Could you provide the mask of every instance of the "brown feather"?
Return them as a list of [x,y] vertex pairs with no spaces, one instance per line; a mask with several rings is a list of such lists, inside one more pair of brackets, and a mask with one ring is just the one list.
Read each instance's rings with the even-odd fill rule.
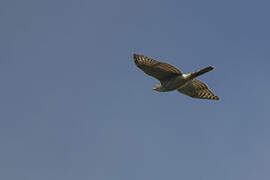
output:
[[173,66],[169,64],[152,59],[145,56],[141,55],[134,54],[133,56],[135,64],[144,72],[149,75],[156,78],[161,81],[163,81],[172,77],[182,75],[181,71]]
[[200,81],[196,79],[191,80],[188,84],[183,87],[178,89],[178,91],[184,94],[194,98],[205,99],[219,100],[219,97],[214,94],[207,86],[207,85]]

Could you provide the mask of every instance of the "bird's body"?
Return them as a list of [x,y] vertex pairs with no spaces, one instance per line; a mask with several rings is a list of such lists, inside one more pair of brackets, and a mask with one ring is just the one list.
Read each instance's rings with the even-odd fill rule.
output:
[[156,78],[161,82],[152,89],[161,92],[167,92],[177,90],[182,93],[194,98],[207,99],[212,99],[217,100],[220,98],[215,95],[208,89],[207,85],[196,79],[195,78],[201,75],[214,69],[214,67],[210,66],[195,72],[190,73],[186,74],[182,74],[180,70],[169,64],[157,61],[148,57],[141,55],[134,54],[134,61],[137,66],[143,71],[147,74]]
[[182,75],[178,75],[178,76],[170,78],[169,80],[165,81],[161,84],[156,85],[153,89],[160,92],[167,92],[176,90],[180,88],[186,84],[188,80]]

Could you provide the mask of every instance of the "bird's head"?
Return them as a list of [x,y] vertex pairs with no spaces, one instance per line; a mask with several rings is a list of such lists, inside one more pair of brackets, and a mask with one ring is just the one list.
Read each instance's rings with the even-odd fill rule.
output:
[[153,87],[153,90],[157,91],[161,91],[161,84],[157,84],[157,85]]

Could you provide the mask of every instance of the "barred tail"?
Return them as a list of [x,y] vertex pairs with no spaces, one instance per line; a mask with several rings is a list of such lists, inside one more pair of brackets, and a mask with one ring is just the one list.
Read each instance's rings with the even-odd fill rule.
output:
[[212,66],[208,66],[210,67],[207,67],[198,71],[193,72],[189,74],[189,78],[192,79],[193,79],[201,75],[203,75],[203,74],[213,70],[215,68]]

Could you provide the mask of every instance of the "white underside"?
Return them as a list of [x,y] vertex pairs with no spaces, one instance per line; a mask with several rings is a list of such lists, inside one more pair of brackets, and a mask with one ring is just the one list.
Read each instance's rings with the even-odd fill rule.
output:
[[163,82],[162,86],[159,90],[158,88],[157,91],[164,92],[173,91],[178,89],[181,88],[186,85],[189,80],[187,80],[187,78],[189,74],[182,74],[182,75],[175,78],[171,79],[168,81],[167,82]]

